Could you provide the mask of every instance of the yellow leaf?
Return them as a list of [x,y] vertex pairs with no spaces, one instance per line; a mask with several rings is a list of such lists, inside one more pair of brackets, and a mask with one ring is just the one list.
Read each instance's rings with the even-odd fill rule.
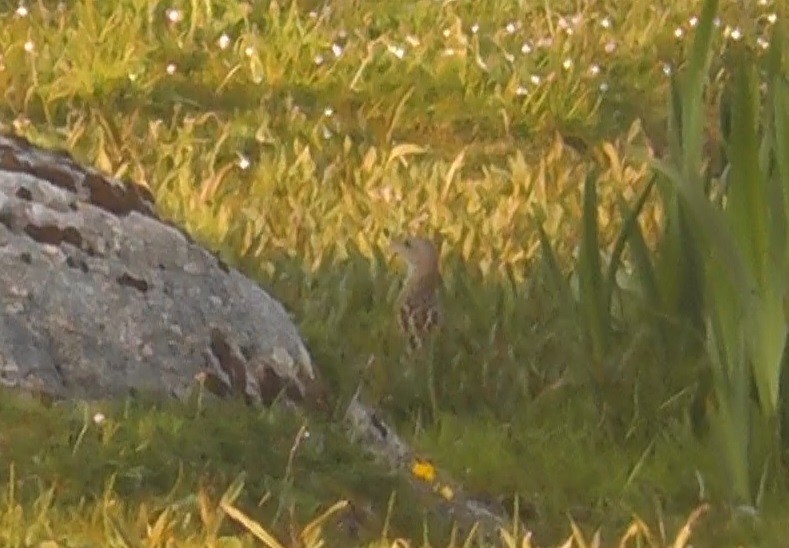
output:
[[461,250],[463,259],[468,261],[470,257],[473,250],[475,238],[475,232],[472,230],[470,230],[467,235],[463,242]]
[[603,151],[608,158],[611,164],[611,168],[615,175],[618,180],[621,179],[622,172],[622,168],[618,153],[611,143],[605,142],[602,146]]
[[112,163],[106,151],[105,142],[105,137],[103,131],[98,131],[98,137],[99,143],[95,161],[94,163],[99,170],[104,173],[112,173]]
[[448,171],[445,177],[444,183],[444,187],[442,193],[442,200],[446,200],[449,192],[450,187],[454,178],[455,174],[462,166],[465,154],[465,147],[455,158]]
[[374,167],[377,160],[377,149],[372,145],[367,151],[362,162],[362,169],[364,172],[368,172],[372,171]]
[[220,506],[227,515],[239,523],[266,546],[270,548],[284,548],[284,546],[280,543],[258,523],[236,508],[231,504],[223,500],[220,502]]
[[396,146],[392,149],[387,159],[386,165],[388,166],[393,161],[415,154],[422,154],[426,152],[425,148],[412,143],[404,143]]
[[320,535],[322,526],[328,521],[331,516],[345,509],[349,506],[349,502],[346,500],[340,500],[318,517],[305,526],[300,536],[305,546],[316,546],[321,540]]

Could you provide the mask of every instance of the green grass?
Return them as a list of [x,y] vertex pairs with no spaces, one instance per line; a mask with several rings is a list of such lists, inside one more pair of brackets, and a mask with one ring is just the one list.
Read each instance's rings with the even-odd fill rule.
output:
[[[602,527],[604,545],[620,537],[636,515],[671,538],[701,502],[715,503],[692,538],[699,544],[777,545],[786,534],[784,489],[766,489],[755,520],[728,504],[729,477],[709,428],[711,365],[698,351],[703,342],[687,335],[670,305],[682,291],[662,230],[672,213],[665,186],[646,197],[634,228],[619,232],[650,178],[649,151],[679,153],[667,110],[671,74],[687,66],[700,8],[688,2],[454,2],[334,1],[329,9],[316,2],[181,2],[80,0],[63,6],[50,2],[0,8],[0,121],[40,144],[66,148],[84,162],[151,187],[160,211],[257,280],[290,308],[338,402],[335,419],[363,376],[366,394],[416,447],[480,496],[518,506],[538,545],[559,543],[569,536],[569,517],[588,534]],[[0,515],[7,546],[69,538],[72,545],[95,545],[124,536],[137,545],[159,519],[158,542],[252,544],[248,532],[217,510],[222,495],[285,542],[338,499],[349,499],[361,526],[357,537],[347,535],[349,518],[328,521],[324,534],[330,545],[422,535],[423,521],[438,546],[446,543],[448,528],[417,495],[348,445],[335,422],[309,418],[310,437],[293,447],[301,422],[281,412],[249,409],[230,404],[117,402],[49,409],[3,392],[0,468],[7,474]],[[431,423],[424,371],[401,357],[402,342],[393,330],[392,307],[401,275],[386,251],[392,235],[415,231],[441,239],[448,323],[435,348],[440,415]],[[785,20],[775,4],[725,1],[711,35],[711,83],[691,134],[706,120],[702,151],[683,140],[680,150],[721,169],[718,106],[738,55],[748,45],[761,69],[769,63],[763,46]],[[645,257],[659,247],[667,264],[657,265],[651,301],[635,289],[611,289],[608,265],[621,235],[627,269],[614,273],[626,288],[643,279]],[[99,409],[108,419],[99,426],[91,418]],[[394,492],[388,532],[383,530]]]

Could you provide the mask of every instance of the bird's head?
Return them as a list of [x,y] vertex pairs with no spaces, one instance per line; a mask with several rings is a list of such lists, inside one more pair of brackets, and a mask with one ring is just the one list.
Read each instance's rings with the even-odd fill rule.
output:
[[392,250],[407,262],[409,269],[409,274],[419,273],[424,274],[438,272],[438,253],[433,243],[425,238],[412,236],[400,241],[397,241],[392,244]]

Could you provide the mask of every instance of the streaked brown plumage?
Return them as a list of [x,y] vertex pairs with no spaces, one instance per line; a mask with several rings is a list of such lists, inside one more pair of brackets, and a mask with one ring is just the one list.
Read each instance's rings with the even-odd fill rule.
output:
[[435,247],[429,240],[418,237],[410,237],[392,245],[393,250],[408,263],[408,272],[403,289],[398,300],[397,318],[399,326],[407,338],[409,351],[415,351],[422,347],[426,339],[441,323],[441,309],[438,292],[441,282],[438,260],[438,254]]

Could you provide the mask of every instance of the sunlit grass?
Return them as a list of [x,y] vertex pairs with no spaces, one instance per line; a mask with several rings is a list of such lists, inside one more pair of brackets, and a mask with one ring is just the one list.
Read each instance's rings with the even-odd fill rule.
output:
[[[601,525],[610,543],[639,515],[654,527],[679,530],[693,509],[726,493],[728,479],[716,474],[702,420],[709,402],[699,372],[704,364],[683,354],[676,330],[651,331],[649,314],[633,287],[640,259],[657,245],[666,214],[654,194],[648,195],[638,218],[642,248],[627,231],[626,272],[615,272],[622,291],[587,286],[590,271],[605,281],[627,215],[651,180],[649,158],[671,149],[665,109],[671,76],[683,69],[701,9],[693,3],[520,2],[391,2],[180,2],[24,2],[0,9],[0,120],[41,145],[65,147],[86,163],[152,188],[159,210],[257,279],[291,309],[325,377],[342,402],[363,380],[366,393],[417,447],[479,495],[513,508],[515,498],[537,545],[563,542],[572,521],[590,537]],[[16,492],[3,511],[12,543],[57,538],[170,538],[200,546],[234,534],[243,545],[253,543],[250,518],[286,545],[337,500],[351,500],[354,518],[336,527],[360,528],[359,539],[421,538],[424,518],[435,541],[447,538],[448,524],[424,515],[422,502],[409,499],[408,490],[347,447],[332,424],[315,424],[291,474],[284,474],[300,423],[282,414],[236,408],[96,409],[56,412],[14,404],[0,413],[4,424],[2,461]],[[386,252],[391,235],[414,230],[441,239],[448,326],[435,349],[441,377],[439,421],[424,423],[423,372],[403,360],[390,313],[399,278]],[[746,44],[763,64],[774,30],[783,20],[777,2],[723,2],[712,32],[711,87],[703,116],[713,120],[734,50]],[[768,542],[783,537],[779,494],[767,494],[760,527],[724,507],[703,518],[702,538]],[[581,319],[568,296],[603,300],[597,314]],[[720,136],[710,131],[702,158],[720,169]],[[220,497],[232,490],[236,516],[220,520]],[[588,332],[605,321],[606,330],[590,353]],[[545,260],[538,223],[556,256],[555,266]],[[383,531],[392,492],[396,493],[390,531]],[[575,257],[588,267],[564,279]],[[584,181],[594,181],[594,195],[584,192]],[[321,535],[349,540],[330,528]]]

